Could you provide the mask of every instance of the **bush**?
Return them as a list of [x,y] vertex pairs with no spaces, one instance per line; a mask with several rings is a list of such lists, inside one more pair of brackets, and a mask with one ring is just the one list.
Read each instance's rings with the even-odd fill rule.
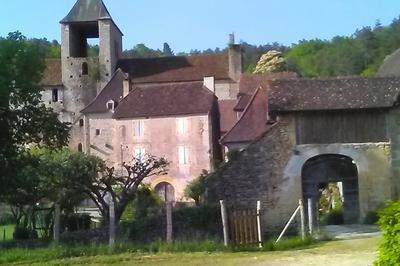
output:
[[90,229],[91,222],[91,218],[90,215],[86,214],[82,214],[70,213],[71,214],[66,214],[61,216],[61,228],[63,228],[63,231],[67,231],[71,232],[75,231],[86,230]]
[[343,216],[343,211],[340,209],[334,209],[329,212],[321,216],[321,224],[324,225],[336,225],[343,224],[344,221]]
[[37,234],[36,230],[32,230],[27,228],[16,226],[14,231],[13,236],[14,240],[21,240],[36,239],[38,238],[38,234]]
[[[175,240],[196,240],[217,239],[222,239],[222,224],[220,214],[220,210],[218,206],[214,207],[202,205],[204,206],[188,207],[182,207],[174,209],[172,214],[173,220],[173,234]],[[129,238],[138,242],[146,242],[146,243],[161,239],[165,239],[166,233],[166,223],[165,212],[163,209],[162,212],[155,213],[144,217],[136,218],[129,226]]]
[[385,208],[378,212],[379,218],[378,223],[383,234],[383,240],[380,245],[379,250],[379,254],[378,259],[376,263],[378,265],[400,265],[400,201],[396,201],[387,204]]
[[377,223],[379,218],[378,215],[377,211],[369,211],[366,215],[363,221],[364,224],[375,224]]

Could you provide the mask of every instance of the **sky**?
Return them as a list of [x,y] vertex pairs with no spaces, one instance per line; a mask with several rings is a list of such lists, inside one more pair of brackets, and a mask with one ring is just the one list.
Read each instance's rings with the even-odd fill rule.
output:
[[[304,39],[308,40],[313,38],[328,39],[338,35],[350,35],[363,26],[374,26],[378,19],[383,26],[388,24],[400,15],[400,0],[286,0],[282,1],[262,0],[103,0],[114,20],[124,34],[124,49],[131,49],[135,44],[142,43],[154,49],[158,48],[162,49],[163,43],[168,42],[171,48],[176,52],[188,52],[192,49],[202,50],[219,47],[223,48],[227,45],[229,33],[235,33],[236,40],[258,45],[274,42],[290,45]],[[66,16],[76,0],[0,0],[0,36],[5,36],[10,32],[18,30],[28,37],[43,38],[60,41],[60,30],[59,21]]]

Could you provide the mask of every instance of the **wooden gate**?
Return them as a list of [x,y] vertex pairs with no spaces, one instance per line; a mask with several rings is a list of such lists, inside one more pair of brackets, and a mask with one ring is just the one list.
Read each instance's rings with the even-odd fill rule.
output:
[[257,209],[232,209],[228,211],[228,215],[230,234],[230,239],[232,244],[235,245],[261,244],[259,238],[258,215]]

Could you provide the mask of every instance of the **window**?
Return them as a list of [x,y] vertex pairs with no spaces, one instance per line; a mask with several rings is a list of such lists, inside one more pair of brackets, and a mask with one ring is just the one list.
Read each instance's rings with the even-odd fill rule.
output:
[[52,89],[52,101],[54,102],[58,102],[59,98],[58,91],[58,89]]
[[182,135],[187,134],[188,130],[188,119],[186,118],[177,118],[177,128],[178,134]]
[[113,103],[112,102],[108,102],[107,105],[107,109],[109,110],[113,110]]
[[78,146],[78,152],[83,152],[83,147],[82,143],[79,143]]
[[139,160],[143,160],[146,153],[146,149],[144,148],[135,148],[134,150],[134,154],[135,158]]
[[189,148],[186,146],[179,146],[178,149],[178,156],[179,164],[181,165],[185,165],[189,163]]
[[170,183],[166,182],[161,182],[155,186],[155,189],[158,194],[163,201],[168,202],[173,202],[175,199],[175,190],[173,186]]
[[84,121],[85,120],[81,119],[79,121],[79,126],[82,127],[84,126]]
[[85,62],[83,62],[82,65],[82,75],[88,75],[88,64]]
[[97,137],[98,136],[99,136],[101,132],[100,129],[96,129],[95,133]]
[[137,120],[139,121],[134,121],[133,124],[133,133],[135,137],[142,137],[144,134],[144,121],[142,120]]

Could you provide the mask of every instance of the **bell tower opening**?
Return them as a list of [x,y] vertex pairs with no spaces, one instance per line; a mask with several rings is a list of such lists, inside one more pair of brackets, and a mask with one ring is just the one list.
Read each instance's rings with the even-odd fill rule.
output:
[[77,58],[83,58],[88,57],[88,50],[89,46],[88,41],[90,39],[99,39],[99,28],[97,22],[89,22],[91,23],[85,22],[87,23],[78,23],[70,25],[69,44],[70,42],[69,51],[70,57]]

